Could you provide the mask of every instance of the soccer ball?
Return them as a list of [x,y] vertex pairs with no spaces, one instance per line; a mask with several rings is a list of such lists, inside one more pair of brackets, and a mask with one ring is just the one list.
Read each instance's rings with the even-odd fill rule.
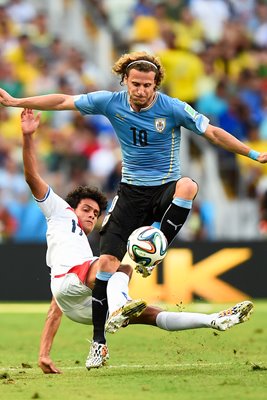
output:
[[156,265],[162,261],[166,254],[168,245],[167,240],[165,236],[162,231],[152,226],[143,226],[133,231],[131,235],[129,236],[127,244],[127,250],[130,257],[135,263],[143,266],[148,267]]

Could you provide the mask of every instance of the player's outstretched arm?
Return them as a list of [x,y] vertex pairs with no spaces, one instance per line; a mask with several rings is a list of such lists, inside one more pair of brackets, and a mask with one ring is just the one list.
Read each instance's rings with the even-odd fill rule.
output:
[[62,316],[62,312],[59,308],[54,298],[53,297],[47,314],[47,315],[44,327],[42,332],[40,344],[39,356],[38,365],[46,375],[50,373],[58,374],[62,372],[56,367],[50,357],[50,353],[52,346],[54,338],[59,328],[61,321]]
[[38,127],[40,122],[40,112],[35,116],[31,109],[24,109],[21,115],[21,126],[23,137],[23,157],[24,171],[25,179],[29,186],[35,198],[42,200],[46,194],[48,189],[48,185],[41,177],[38,172],[38,168],[36,156],[35,144],[34,140],[33,135]]
[[209,124],[204,136],[213,144],[231,152],[239,154],[245,156],[249,157],[261,163],[267,163],[267,152],[260,153],[255,151],[251,149],[244,143],[240,141],[232,135],[221,128],[214,126]]
[[35,96],[26,98],[17,98],[13,97],[7,92],[3,89],[0,88],[0,105],[8,107],[18,107],[39,110],[77,110],[74,104],[74,100],[73,96],[69,95],[61,94],[52,94],[39,96]]

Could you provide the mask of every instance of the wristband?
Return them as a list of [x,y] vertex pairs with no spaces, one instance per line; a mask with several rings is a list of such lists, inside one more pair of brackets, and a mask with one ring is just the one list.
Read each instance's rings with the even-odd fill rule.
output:
[[257,160],[260,154],[260,152],[254,150],[250,150],[248,154],[248,157],[254,160]]

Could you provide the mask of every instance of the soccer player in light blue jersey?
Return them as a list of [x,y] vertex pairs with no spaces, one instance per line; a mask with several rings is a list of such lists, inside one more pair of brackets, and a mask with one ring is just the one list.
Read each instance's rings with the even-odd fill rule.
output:
[[[221,128],[211,125],[206,117],[200,114],[189,105],[159,92],[158,90],[164,77],[164,71],[158,58],[143,51],[123,55],[113,66],[113,72],[121,77],[121,82],[127,90],[116,92],[101,91],[75,96],[55,94],[16,99],[0,88],[0,103],[4,106],[21,107],[42,110],[78,110],[83,114],[101,114],[106,116],[113,125],[121,145],[122,153],[122,180],[117,194],[103,223],[101,234],[99,268],[93,291],[93,308],[94,342],[105,343],[104,329],[107,310],[102,305],[102,300],[106,295],[107,281],[117,269],[126,251],[126,245],[129,234],[135,229],[144,225],[150,225],[155,221],[160,222],[160,227],[170,244],[185,222],[189,213],[198,190],[197,183],[188,177],[182,177],[180,173],[179,153],[181,134],[180,130],[183,126],[214,144],[226,150],[249,157],[261,163],[267,163],[267,153],[258,153]],[[111,315],[106,324],[106,330],[117,325],[119,327],[124,322],[121,316],[125,310],[121,301],[122,307]],[[141,269],[141,273],[146,276],[148,271]],[[118,296],[122,296],[122,291],[118,290]],[[128,304],[124,307],[132,307]]]

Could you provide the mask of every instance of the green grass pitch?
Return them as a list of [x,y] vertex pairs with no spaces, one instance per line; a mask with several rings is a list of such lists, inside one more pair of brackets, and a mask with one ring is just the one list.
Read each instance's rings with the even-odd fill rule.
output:
[[[86,371],[84,364],[89,348],[88,340],[91,336],[92,328],[77,324],[64,318],[53,347],[52,358],[57,366],[64,372],[60,375],[44,375],[37,365],[37,357],[40,336],[48,304],[0,304],[0,398],[4,400],[44,399],[50,400],[84,400],[88,399],[99,400],[167,400],[178,399],[183,400],[202,399],[267,400],[267,301],[255,301],[255,310],[250,320],[225,332],[220,332],[209,329],[204,329],[176,332],[167,332],[154,327],[142,326],[130,326],[108,337],[110,356],[109,366],[96,370]],[[184,306],[184,311],[207,312],[219,311],[229,305],[213,305],[202,302]],[[175,310],[175,306],[164,305],[164,309]]]

